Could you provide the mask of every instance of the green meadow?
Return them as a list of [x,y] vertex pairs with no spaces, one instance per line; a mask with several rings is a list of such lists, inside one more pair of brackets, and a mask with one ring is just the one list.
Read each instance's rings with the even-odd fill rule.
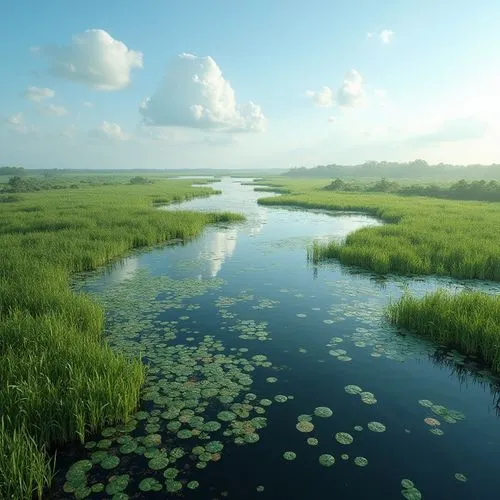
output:
[[[314,209],[364,212],[380,218],[388,224],[360,229],[348,235],[343,242],[312,243],[307,255],[314,262],[335,258],[344,264],[361,267],[377,273],[394,273],[404,275],[437,275],[458,278],[500,281],[500,203],[448,200],[418,196],[402,196],[385,193],[324,191],[318,179],[304,179],[300,182],[294,179],[273,178],[267,185],[290,190],[292,194],[259,199],[261,205],[286,205]],[[500,371],[500,331],[499,300],[484,293],[470,291],[453,296],[439,289],[436,293],[421,299],[406,295],[389,307],[387,314],[393,323],[460,349],[465,353],[479,355],[493,370]]]
[[50,482],[54,465],[52,453],[58,444],[78,439],[83,441],[85,435],[113,422],[124,422],[136,407],[145,374],[139,352],[131,359],[115,352],[102,339],[104,316],[102,307],[87,296],[71,291],[70,282],[73,273],[94,270],[135,248],[194,237],[209,223],[241,220],[243,216],[227,213],[170,212],[154,209],[155,203],[167,203],[215,193],[210,187],[194,188],[188,180],[164,180],[150,184],[85,186],[80,188],[25,193],[5,197],[0,205],[0,377],[2,383],[0,390],[0,498],[30,498],[32,494],[39,497]]

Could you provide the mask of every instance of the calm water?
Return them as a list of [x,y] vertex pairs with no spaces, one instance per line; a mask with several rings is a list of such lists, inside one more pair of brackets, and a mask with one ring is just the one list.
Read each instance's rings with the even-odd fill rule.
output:
[[[151,366],[140,411],[128,429],[109,430],[107,436],[94,436],[88,447],[70,446],[60,452],[56,498],[73,498],[73,493],[63,493],[64,475],[74,461],[93,457],[95,464],[87,474],[86,488],[100,481],[105,486],[118,475],[129,474],[127,487],[114,498],[134,498],[241,499],[404,498],[445,499],[491,499],[499,497],[500,432],[498,412],[497,380],[474,360],[400,331],[384,322],[383,308],[407,288],[420,295],[441,285],[450,288],[475,287],[498,294],[498,284],[430,278],[420,279],[375,275],[336,264],[308,264],[305,249],[314,239],[343,239],[351,230],[381,222],[365,215],[259,207],[255,201],[263,194],[228,178],[214,184],[224,194],[180,204],[167,209],[232,210],[246,214],[246,223],[207,228],[200,237],[182,246],[169,246],[137,253],[114,266],[80,280],[78,287],[92,294],[106,306],[108,340],[118,350],[142,357]],[[296,428],[298,415],[314,424],[312,432],[301,432]],[[97,463],[103,456],[120,458],[116,467],[104,468]],[[326,468],[318,462],[323,453],[336,457],[334,465]],[[334,414],[326,419],[313,414],[316,407],[328,407]],[[156,479],[158,492],[147,492],[146,478]],[[346,385],[357,385],[363,391],[363,395],[346,393]],[[112,498],[112,488],[107,493],[92,493],[91,498]],[[400,486],[403,479],[411,479],[417,490]],[[222,428],[214,430],[202,426],[207,422],[219,422]],[[162,443],[144,441],[146,435],[157,435]],[[282,458],[286,450],[296,453],[295,461]],[[182,448],[187,454],[175,458],[174,448]],[[193,480],[200,484],[194,491],[185,486]],[[317,438],[318,445],[308,444],[307,438]],[[91,493],[82,486],[80,494]]]

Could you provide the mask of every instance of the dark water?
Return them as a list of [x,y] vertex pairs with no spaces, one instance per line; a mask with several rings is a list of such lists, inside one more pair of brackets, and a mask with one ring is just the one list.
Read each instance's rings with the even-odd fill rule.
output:
[[[376,275],[335,264],[311,265],[306,258],[306,247],[314,239],[341,239],[354,229],[381,223],[365,215],[259,207],[255,200],[263,194],[225,178],[213,186],[224,194],[176,205],[173,209],[228,210],[244,212],[248,220],[244,224],[210,227],[197,239],[181,246],[169,246],[135,254],[118,265],[82,280],[78,286],[101,300],[108,310],[108,340],[116,349],[136,356],[140,351],[151,369],[141,409],[148,412],[147,420],[138,420],[135,429],[114,433],[108,453],[121,458],[118,467],[106,471],[96,464],[88,474],[88,487],[99,481],[105,485],[116,474],[130,474],[125,494],[132,498],[242,499],[403,498],[401,480],[410,479],[417,488],[404,493],[411,498],[442,499],[499,499],[500,432],[498,413],[497,381],[478,362],[389,326],[383,318],[384,307],[408,288],[418,295],[442,285],[453,289],[471,286],[498,294],[498,284],[430,278],[420,279]],[[266,417],[266,427],[254,431],[260,439],[252,444],[235,444],[235,434],[223,436],[227,423],[204,440],[197,436],[181,440],[165,426],[174,419],[157,416],[183,399],[193,399],[192,410],[206,421],[216,421],[218,412],[240,402],[265,409],[235,418],[243,424],[254,417]],[[152,470],[143,454],[121,454],[116,438],[129,434],[134,439],[154,431],[162,436],[162,454],[180,446],[190,454],[193,448],[217,439],[225,448],[201,470],[196,467],[196,455],[186,456],[167,466],[179,469],[180,493],[167,493],[162,469]],[[202,377],[191,362],[205,335],[213,336],[196,360],[210,368],[219,356],[230,356],[225,367],[244,367],[230,402],[196,396]],[[59,472],[54,497],[74,498],[73,493],[62,493],[65,472],[74,461],[89,458],[95,450],[71,445],[59,453]],[[140,491],[139,483],[148,476],[160,480],[162,490],[156,493]],[[305,434],[296,429],[298,415],[312,415],[313,431]],[[347,394],[345,387],[353,384],[372,394],[366,405],[357,394]],[[330,418],[313,416],[315,407],[329,407],[334,413]],[[336,463],[330,468],[319,464],[321,454],[333,454]],[[178,359],[187,366],[186,376],[169,371]],[[334,436],[341,431],[353,436],[352,444],[341,444]],[[220,389],[230,377],[231,371],[210,380]],[[372,432],[366,425],[377,421],[385,426],[385,432]],[[268,367],[252,361],[254,355],[267,355]],[[285,451],[294,451],[296,459],[288,462],[282,456]],[[355,464],[355,457],[363,457],[369,462],[364,468]],[[188,481],[199,481],[199,488],[191,490],[185,486]],[[289,397],[283,404],[274,400],[276,394]],[[425,418],[437,419],[439,426],[427,425]],[[93,494],[92,498],[112,498],[103,492]],[[257,403],[264,398],[274,402],[266,407]],[[430,400],[434,407],[421,406],[420,400]],[[317,446],[307,444],[306,438],[317,438]],[[266,382],[267,377],[277,377],[276,383]],[[463,473],[465,483],[454,476]],[[443,435],[430,432],[437,427]],[[264,341],[254,338],[259,331]]]

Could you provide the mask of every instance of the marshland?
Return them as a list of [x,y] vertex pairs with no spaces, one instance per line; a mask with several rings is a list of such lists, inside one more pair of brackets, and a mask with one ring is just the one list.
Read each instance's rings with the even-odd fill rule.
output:
[[370,494],[378,498],[421,497],[485,498],[495,493],[498,431],[499,255],[494,235],[498,228],[500,206],[494,203],[368,192],[369,181],[358,192],[331,190],[324,179],[297,180],[284,176],[262,179],[224,177],[184,179],[116,175],[112,178],[82,181],[77,189],[60,179],[61,187],[2,194],[1,348],[2,496],[6,498],[177,498],[240,498],[321,496],[326,490],[348,499]]

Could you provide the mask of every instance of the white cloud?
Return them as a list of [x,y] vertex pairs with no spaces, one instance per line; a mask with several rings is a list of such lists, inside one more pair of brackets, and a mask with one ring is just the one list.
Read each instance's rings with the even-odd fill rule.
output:
[[67,114],[68,114],[68,112],[66,108],[62,106],[51,104],[47,105],[39,108],[40,112],[47,115],[59,116],[63,116]]
[[84,107],[89,108],[93,108],[94,106],[94,104],[93,103],[88,101],[84,101],[83,104]]
[[260,106],[251,101],[242,105],[237,105],[235,93],[229,81],[225,80],[220,69],[214,59],[210,57],[200,57],[190,54],[181,54],[169,64],[164,78],[153,95],[145,100],[140,107],[140,111],[144,118],[146,124],[158,126],[176,126],[237,132],[260,132],[265,130],[266,119]]
[[366,36],[367,39],[371,39],[373,37],[373,33],[372,32],[368,32],[367,31]]
[[374,97],[377,99],[380,106],[385,106],[387,105],[388,95],[387,91],[384,89],[374,89],[373,92]]
[[135,68],[143,68],[143,56],[141,52],[129,49],[123,42],[116,40],[104,30],[98,29],[92,29],[73,36],[70,45],[46,47],[41,49],[41,53],[51,58],[51,71],[56,75],[66,79],[85,84],[97,90],[118,90],[128,86],[131,79],[131,71]]
[[345,74],[343,83],[337,94],[337,101],[340,106],[345,107],[355,107],[364,104],[366,101],[366,94],[363,85],[363,79],[359,72],[353,69]]
[[25,98],[34,102],[40,102],[45,99],[49,99],[55,96],[55,91],[49,88],[42,88],[34,86],[30,86],[25,90],[23,94]]
[[19,112],[11,115],[6,119],[6,122],[10,130],[11,130],[17,133],[24,134],[31,132],[35,132],[35,128],[32,126],[25,123],[23,113]]
[[130,136],[124,132],[120,126],[116,123],[104,121],[102,121],[98,127],[94,129],[90,132],[90,136],[94,138],[101,139],[122,141],[129,140]]
[[312,91],[310,90],[306,91],[306,97],[311,98],[314,102],[317,107],[328,108],[334,105],[333,93],[331,89],[327,86],[323,86],[320,90],[316,91]]
[[380,32],[379,37],[383,44],[389,44],[392,40],[395,34],[394,31],[393,31],[389,29],[385,29]]

